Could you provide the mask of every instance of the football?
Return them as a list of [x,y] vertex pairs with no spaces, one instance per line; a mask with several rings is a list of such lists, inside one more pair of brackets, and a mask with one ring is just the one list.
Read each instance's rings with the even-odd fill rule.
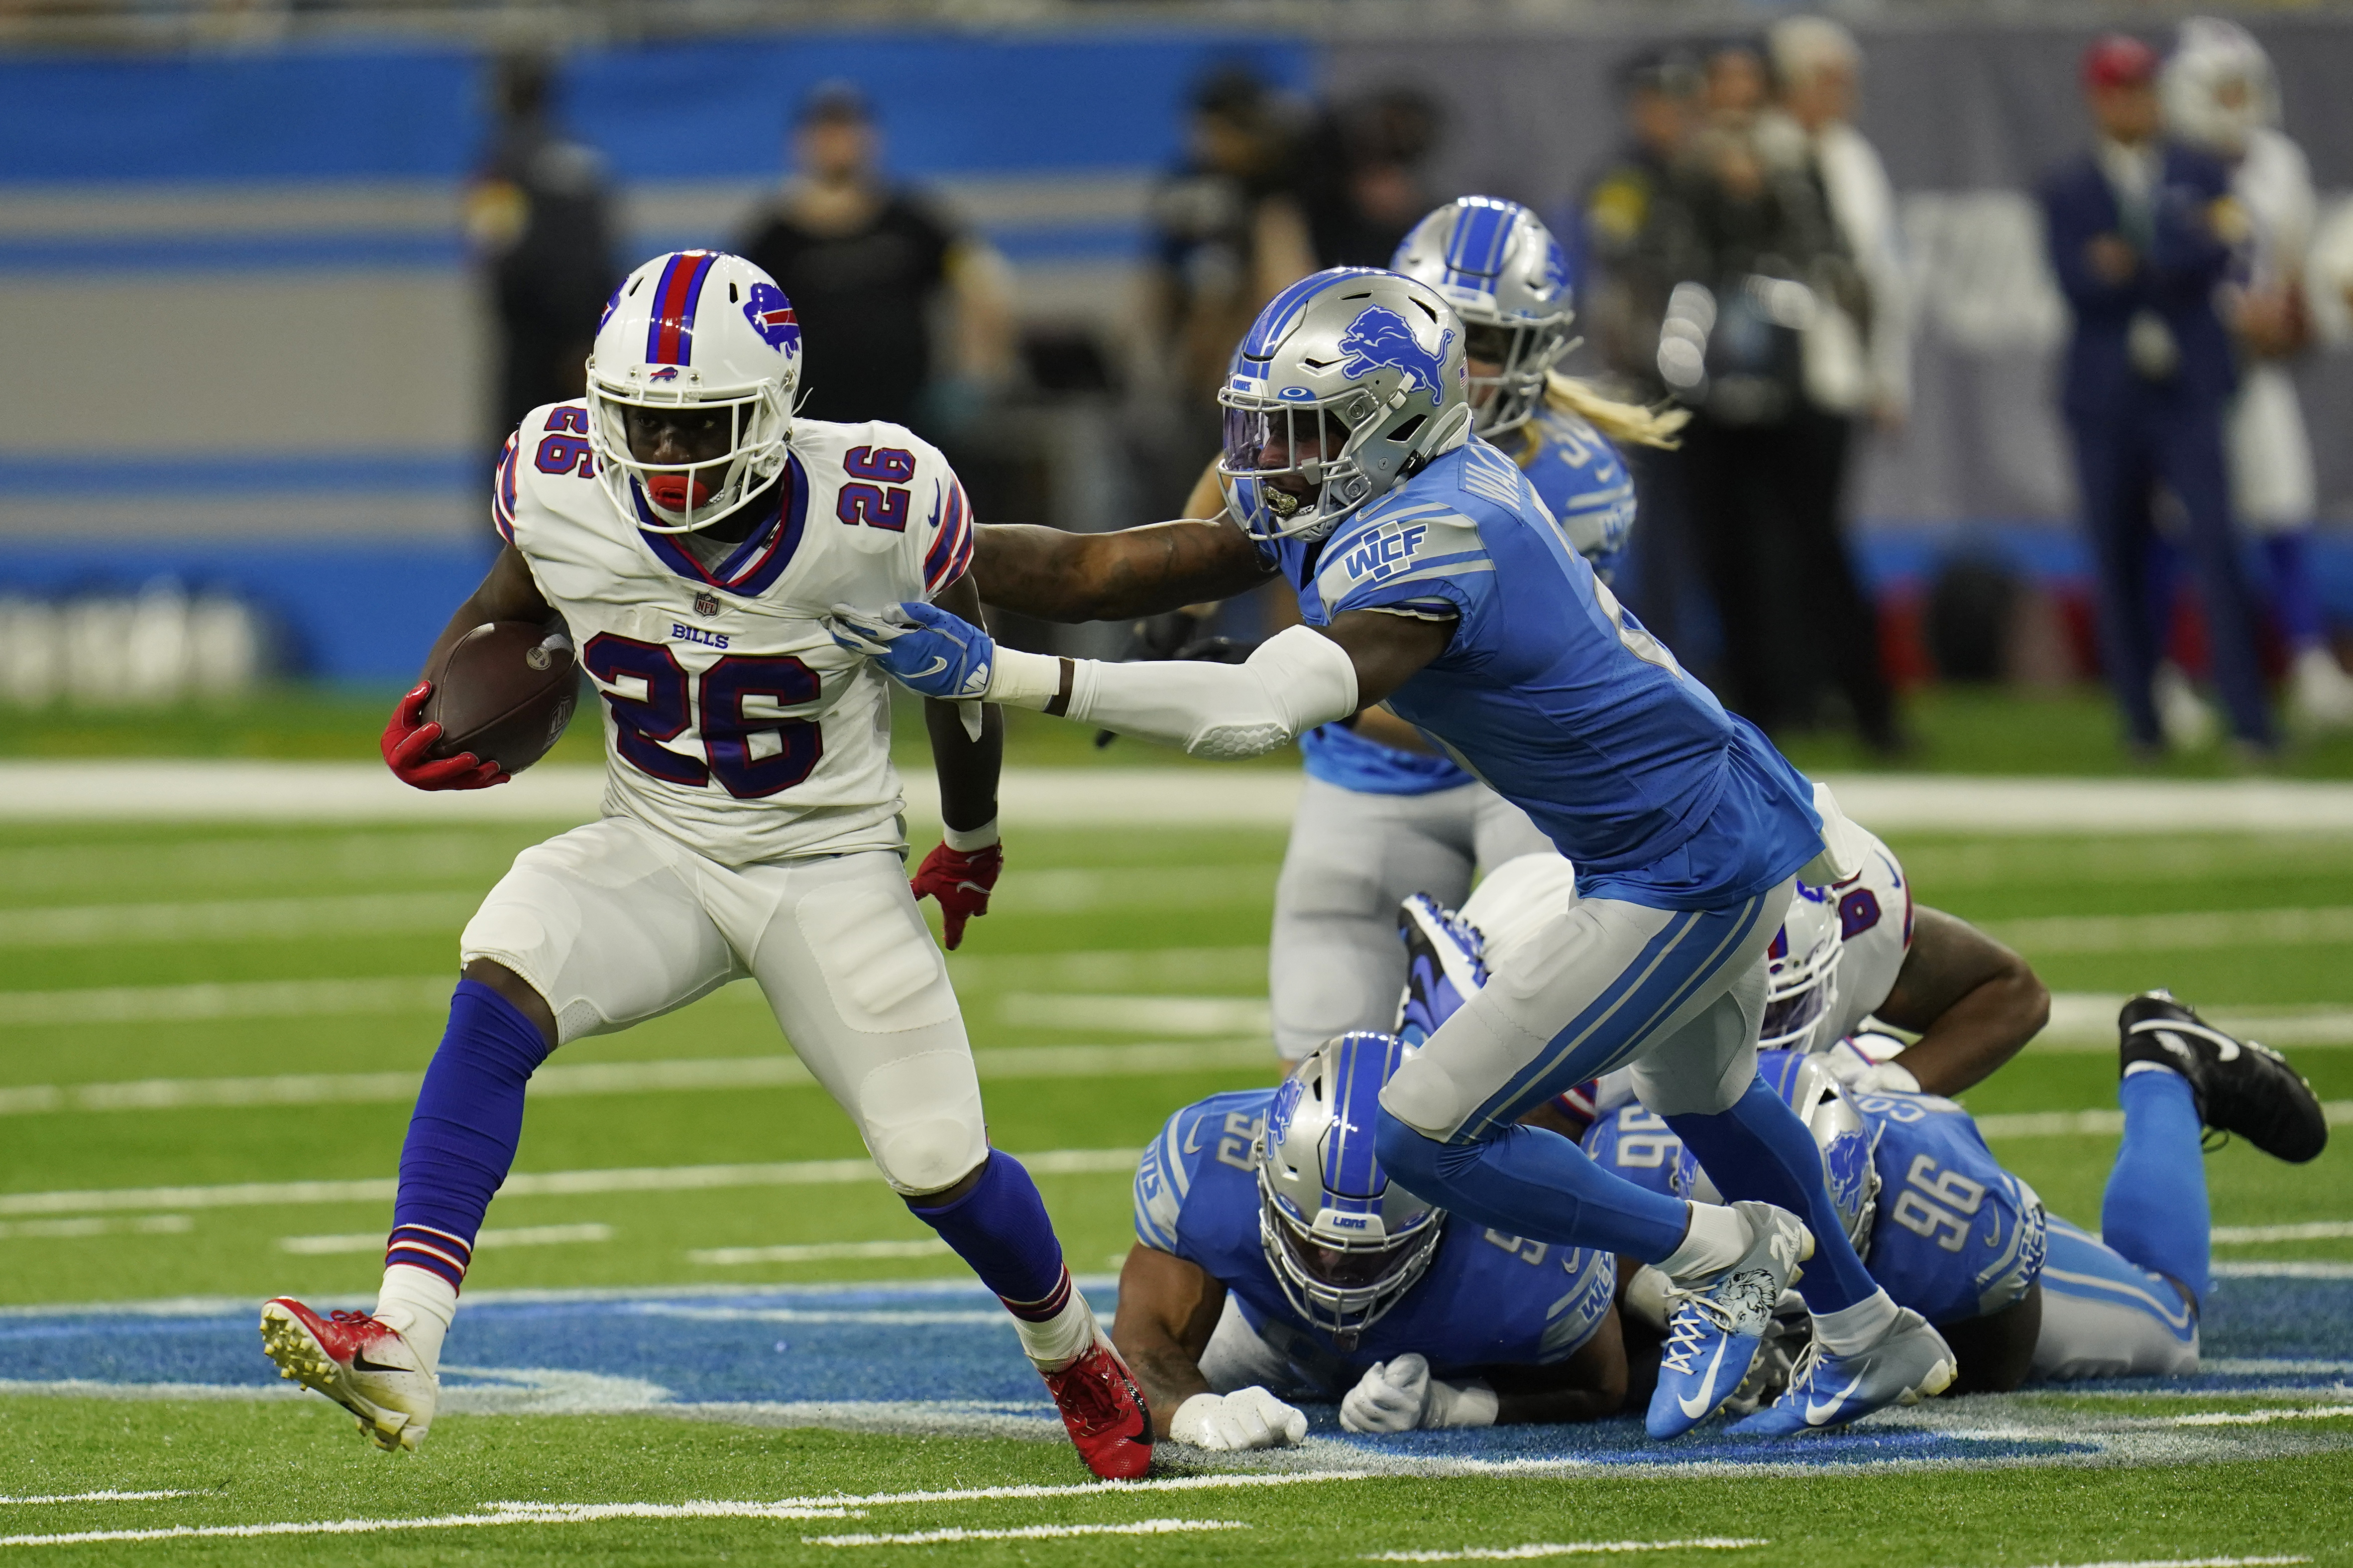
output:
[[440,723],[443,732],[431,752],[445,757],[465,752],[496,763],[509,774],[518,773],[542,758],[562,734],[574,711],[579,691],[575,650],[565,634],[525,621],[499,621],[478,626],[457,641],[429,677],[433,686],[421,717]]

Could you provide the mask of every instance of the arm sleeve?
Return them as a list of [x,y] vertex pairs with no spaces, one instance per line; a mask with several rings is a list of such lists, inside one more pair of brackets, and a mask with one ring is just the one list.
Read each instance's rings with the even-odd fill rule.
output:
[[[1287,744],[1306,730],[1347,717],[1359,707],[1354,664],[1335,641],[1304,626],[1289,628],[1261,645],[1245,664],[1232,666],[1189,662],[1109,663],[1072,660],[1067,718],[1181,746],[1190,754],[1220,759],[1253,757]],[[1060,660],[999,648],[990,700],[1044,710],[1060,690]]]

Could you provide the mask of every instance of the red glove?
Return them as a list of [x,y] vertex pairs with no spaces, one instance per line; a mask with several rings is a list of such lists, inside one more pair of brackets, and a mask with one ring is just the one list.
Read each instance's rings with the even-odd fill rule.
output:
[[381,752],[393,773],[413,787],[428,791],[478,789],[508,782],[510,776],[492,762],[482,762],[470,752],[446,758],[433,758],[427,753],[443,733],[438,722],[421,721],[421,711],[432,689],[431,682],[422,682],[398,702],[381,739]]
[[911,882],[912,892],[919,900],[929,895],[938,900],[944,918],[944,945],[951,951],[958,947],[968,918],[987,913],[988,900],[1004,864],[1001,844],[970,851],[958,851],[943,843],[929,853]]

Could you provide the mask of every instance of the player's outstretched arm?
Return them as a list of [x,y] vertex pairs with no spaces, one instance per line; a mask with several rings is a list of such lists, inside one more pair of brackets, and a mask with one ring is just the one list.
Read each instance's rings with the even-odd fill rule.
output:
[[1228,1294],[1223,1284],[1193,1262],[1138,1242],[1132,1245],[1122,1270],[1112,1336],[1115,1346],[1144,1385],[1158,1437],[1166,1438],[1176,1411],[1190,1398],[1211,1392],[1199,1366]]
[[420,681],[399,700],[381,739],[381,752],[388,767],[404,782],[422,790],[478,789],[506,782],[508,774],[468,752],[450,757],[433,757],[429,752],[442,733],[439,724],[424,721],[422,713],[432,689],[428,672],[440,668],[450,648],[469,632],[488,622],[514,619],[549,626],[559,618],[540,593],[520,552],[510,543],[497,557],[481,584],[458,607],[428,653]]
[[2014,1056],[2049,1020],[2049,991],[2023,958],[1959,918],[1925,905],[1916,910],[1913,942],[1887,998],[1874,1012],[1882,1021],[1921,1035],[1916,1042],[1891,1060],[1912,1074],[1926,1092],[1950,1097],[1978,1084]]
[[1093,534],[1074,533],[1036,525],[983,525],[977,531],[973,574],[985,603],[1040,619],[1063,623],[1141,617],[1246,593],[1274,575],[1246,534],[1220,516],[1210,520],[1183,520]]
[[[959,946],[968,919],[987,913],[988,901],[1004,863],[997,830],[997,790],[1002,761],[1003,721],[1001,710],[993,705],[969,704],[979,714],[979,733],[967,730],[962,710],[968,705],[926,698],[923,706],[940,791],[944,840],[925,858],[911,883],[915,898],[934,897],[942,908],[944,944],[952,951]],[[978,624],[980,601],[968,575],[938,596],[937,604]]]
[[839,605],[829,624],[837,643],[876,659],[895,679],[927,697],[975,699],[1028,708],[1176,745],[1196,755],[1228,759],[1260,755],[1288,743],[1307,729],[1348,716],[1379,700],[1446,650],[1453,625],[1371,611],[1344,612],[1327,629],[1295,626],[1265,641],[1240,665],[1187,662],[1109,664],[1001,649],[981,629],[932,605],[912,602],[882,616]]

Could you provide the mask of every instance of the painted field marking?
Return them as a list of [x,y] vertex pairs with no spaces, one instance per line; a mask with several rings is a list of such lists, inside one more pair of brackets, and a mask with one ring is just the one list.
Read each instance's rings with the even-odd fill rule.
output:
[[1182,995],[1060,994],[1016,993],[1003,996],[997,1009],[1001,1022],[1018,1026],[1202,1036],[1250,1035],[1265,1038],[1271,1028],[1270,1003],[1263,997],[1210,997]]
[[[2321,1221],[2267,1226],[2216,1226],[2210,1231],[2210,1240],[2218,1245],[2238,1245],[2274,1242],[2353,1238],[2353,1221]],[[2337,1102],[2349,1110],[2353,1110],[2353,1102]]]
[[[594,1517],[621,1517],[519,1512],[463,1514],[407,1518],[275,1522],[198,1527],[183,1525],[141,1530],[90,1531],[0,1537],[0,1547],[60,1545],[206,1538],[245,1538],[300,1535],[344,1535],[452,1528],[592,1522]],[[767,1511],[763,1517],[802,1520],[856,1518],[860,1514],[847,1510],[820,1508]]]
[[2147,1560],[2126,1560],[2078,1564],[2042,1564],[2036,1568],[2276,1568],[2280,1565],[2309,1563],[2313,1559],[2304,1555],[2275,1555],[2270,1556],[2220,1557],[2198,1559]]
[[824,1310],[820,1309],[701,1307],[653,1301],[630,1309],[638,1314],[700,1321],[733,1321],[799,1323],[848,1323],[900,1326],[954,1324],[1011,1324],[1010,1315],[1000,1310],[915,1309],[908,1311],[881,1309]]
[[[387,1071],[353,1074],[293,1074],[259,1077],[186,1078],[0,1088],[0,1116],[343,1103],[396,1103],[413,1101],[422,1080],[422,1072]],[[984,1079],[1152,1076],[1215,1068],[1265,1067],[1276,1058],[1262,1029],[1249,1039],[985,1048],[974,1051],[977,1075]],[[817,1081],[797,1057],[772,1056],[545,1065],[533,1073],[528,1091],[533,1098],[571,1098],[656,1092],[808,1087]]]
[[234,942],[270,937],[307,937],[428,931],[457,928],[480,905],[480,895],[466,891],[436,891],[305,898],[0,909],[0,942],[16,949],[83,946],[113,943]]
[[2353,941],[2353,905],[2220,911],[2185,911],[2116,917],[2058,916],[1989,922],[1986,929],[2003,942],[2032,955],[2105,953],[2326,943]]
[[129,1491],[109,1489],[81,1493],[33,1496],[0,1496],[0,1505],[48,1505],[98,1501],[136,1501],[155,1500],[206,1495],[198,1491],[181,1489]]
[[118,882],[146,891],[180,882],[211,889],[224,884],[280,886],[298,879],[381,887],[388,880],[419,881],[493,875],[509,863],[519,846],[514,834],[413,829],[300,837],[216,837],[166,843],[97,844],[19,848],[0,852],[0,887],[20,893],[48,887],[84,892],[93,887]]
[[1507,1548],[1465,1548],[1454,1551],[1399,1551],[1363,1556],[1361,1561],[1420,1563],[1430,1562],[1513,1560],[1580,1554],[1609,1554],[1681,1550],[1733,1550],[1770,1544],[1767,1539],[1707,1537],[1660,1542],[1533,1542]]
[[[2341,1048],[2353,1045],[2353,1009],[2334,1005],[2267,1008],[2222,1008],[2211,1010],[2204,1016],[2218,1026],[2278,1047]],[[2126,999],[2123,994],[2061,993],[2052,994],[2050,1020],[2028,1048],[2040,1052],[2111,1054],[2116,1047],[2116,1015]]]
[[[614,1226],[600,1223],[485,1229],[476,1236],[474,1249],[610,1242],[615,1235]],[[277,1245],[282,1252],[300,1255],[326,1255],[382,1252],[387,1242],[385,1234],[368,1232],[280,1237]]]
[[53,1239],[78,1238],[113,1234],[185,1234],[194,1229],[193,1218],[184,1215],[153,1215],[132,1219],[112,1219],[97,1217],[0,1222],[0,1239]]
[[773,1263],[801,1263],[836,1260],[907,1258],[946,1255],[952,1250],[944,1240],[927,1238],[727,1247],[689,1250],[685,1256],[691,1263],[710,1266],[737,1266]]
[[2211,1412],[2168,1417],[2150,1418],[2150,1424],[2176,1427],[2250,1426],[2268,1425],[2284,1421],[2325,1420],[2353,1417],[2353,1405],[2313,1405],[2297,1408],[2277,1408],[2227,1412]]
[[[2116,1110],[2085,1110],[1989,1114],[1975,1119],[1980,1132],[1989,1139],[2073,1136],[2117,1136],[2124,1129],[2123,1112]],[[2315,1231],[2301,1235],[2284,1234],[2302,1228],[2295,1226],[2249,1228],[2281,1231],[2283,1235],[2235,1237],[2226,1235],[2232,1227],[2221,1227],[2212,1233],[2215,1241],[2319,1239],[2340,1235],[2353,1235],[2353,1225],[2339,1231]],[[2328,1126],[2353,1124],[2353,1100],[2322,1101],[2322,1110]]]
[[196,984],[182,985],[80,988],[46,992],[0,992],[0,1027],[337,1016],[443,1009],[456,981],[450,973],[427,976]]
[[[823,1184],[852,1184],[882,1180],[870,1158],[783,1163],[601,1169],[512,1174],[501,1188],[501,1196],[548,1196]],[[396,1179],[388,1177],[348,1180],[0,1194],[0,1215],[76,1214],[129,1209],[211,1208],[267,1205],[385,1202],[396,1196]],[[1052,1151],[1016,1155],[1033,1174],[1133,1173],[1139,1152],[1133,1148]]]
[[2353,1278],[2353,1262],[2322,1261],[2221,1261],[2211,1265],[2210,1273],[2216,1278],[2335,1279]]
[[839,1548],[852,1548],[891,1545],[928,1545],[978,1541],[1044,1539],[1111,1535],[1152,1535],[1250,1529],[1244,1521],[1159,1519],[1124,1523],[1103,1524],[1037,1525],[990,1529],[949,1528],[927,1531],[891,1534],[856,1534],[801,1537],[804,1544]]

